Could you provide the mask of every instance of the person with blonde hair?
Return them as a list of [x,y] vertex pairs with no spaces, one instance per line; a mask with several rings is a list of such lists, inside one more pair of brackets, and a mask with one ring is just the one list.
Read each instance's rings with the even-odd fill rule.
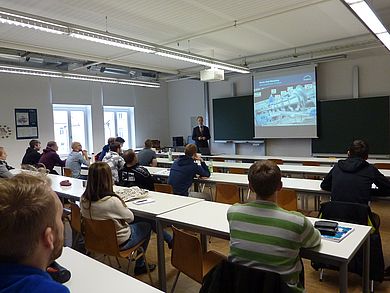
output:
[[68,157],[64,166],[70,168],[72,171],[72,177],[86,180],[87,176],[83,175],[81,175],[81,167],[83,164],[87,166],[89,166],[90,162],[88,156],[88,154],[86,150],[82,150],[82,146],[80,142],[73,142],[71,145],[72,150]]
[[64,238],[64,228],[62,220],[62,205],[57,195],[51,188],[50,183],[46,177],[35,176],[24,174],[20,174],[6,180],[0,180],[0,292],[25,292],[34,293],[49,292],[68,293],[69,291],[66,287],[54,281],[46,271],[48,266],[61,255]]
[[[125,250],[130,248],[145,240],[141,247],[146,251],[149,242],[151,231],[151,224],[144,222],[140,222],[129,224],[134,221],[134,215],[119,196],[113,190],[113,182],[111,168],[107,163],[101,162],[94,162],[89,168],[87,184],[85,191],[81,198],[81,213],[84,218],[96,220],[105,220],[112,219],[115,224],[118,243],[121,250]],[[134,271],[135,275],[139,275],[148,272],[143,258],[139,258],[136,262]],[[149,264],[149,270],[154,270],[156,266],[153,264]]]
[[9,171],[15,168],[9,166],[7,162],[6,163],[7,155],[6,151],[4,147],[0,147],[0,178],[8,178],[13,177],[13,174]]

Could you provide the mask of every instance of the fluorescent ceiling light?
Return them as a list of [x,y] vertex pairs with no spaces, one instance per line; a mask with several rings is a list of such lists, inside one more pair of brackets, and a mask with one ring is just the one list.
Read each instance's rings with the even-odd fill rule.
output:
[[174,59],[184,61],[214,68],[222,69],[242,73],[250,73],[249,69],[245,67],[237,66],[233,64],[226,63],[210,59],[195,55],[167,49],[159,49],[155,54],[157,55]]
[[0,23],[2,23],[14,25],[33,29],[56,34],[68,34],[68,29],[66,26],[55,23],[42,20],[35,18],[28,17],[5,11],[0,11]]
[[20,67],[8,66],[0,66],[0,72],[5,73],[25,75],[46,77],[59,78],[79,80],[116,84],[129,85],[147,87],[151,87],[156,88],[160,87],[160,84],[156,82],[149,82],[141,81],[126,79],[121,79],[105,77],[95,76],[80,74],[74,74],[70,73],[47,70]]
[[372,10],[365,1],[363,1],[355,2],[349,1],[353,3],[348,3],[350,6],[354,11],[363,21],[370,29],[370,30],[376,34],[386,32],[386,29],[378,18]]
[[390,52],[390,34],[388,32],[384,32],[386,33],[377,34],[377,36]]
[[113,46],[122,48],[136,51],[146,53],[152,53],[156,51],[154,47],[140,42],[134,41],[124,38],[113,36],[113,35],[90,31],[82,29],[70,28],[70,36],[76,38],[95,42]]
[[107,45],[140,52],[145,53],[154,53],[157,55],[165,57],[188,62],[205,66],[212,67],[242,73],[248,73],[250,72],[248,68],[228,63],[197,55],[174,50],[138,40],[128,38],[108,33],[80,27],[70,24],[42,18],[31,15],[24,14],[14,11],[0,8],[0,23],[9,24],[38,30],[51,33],[68,35],[75,38],[90,41]]

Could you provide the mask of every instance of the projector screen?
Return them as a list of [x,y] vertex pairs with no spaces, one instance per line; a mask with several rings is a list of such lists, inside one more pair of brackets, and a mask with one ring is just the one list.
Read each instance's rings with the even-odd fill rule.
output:
[[282,70],[263,72],[255,74],[253,79],[254,99],[254,114],[255,138],[313,138],[317,137],[317,116],[316,73],[315,66],[306,66],[286,70]]

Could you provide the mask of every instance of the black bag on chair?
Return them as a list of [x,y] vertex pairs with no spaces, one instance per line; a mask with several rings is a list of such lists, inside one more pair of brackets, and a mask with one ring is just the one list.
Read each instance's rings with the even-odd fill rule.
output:
[[[321,204],[319,217],[327,220],[340,221],[356,224],[365,225],[371,224],[375,230],[370,236],[370,270],[369,279],[375,281],[382,282],[384,278],[384,260],[378,221],[375,217],[368,205],[347,202],[329,201]],[[350,262],[348,266],[348,271],[359,274],[361,277],[363,270],[363,248],[361,248]],[[338,270],[337,267],[316,262],[311,262],[312,267],[317,270],[322,268],[327,269]]]

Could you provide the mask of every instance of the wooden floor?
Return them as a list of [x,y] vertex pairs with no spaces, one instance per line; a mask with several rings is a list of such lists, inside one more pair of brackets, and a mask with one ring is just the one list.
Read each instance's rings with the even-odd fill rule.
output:
[[[317,293],[324,292],[338,292],[338,272],[329,270],[325,271],[323,283],[319,281],[319,273],[312,268],[309,260],[304,260],[305,272],[305,286],[308,293],[313,292]],[[382,243],[386,266],[390,265],[390,202],[382,201],[372,203],[372,210],[379,214],[381,218],[381,229]],[[188,293],[199,292],[200,285],[183,274],[181,274],[178,281],[175,292],[177,293],[184,292]],[[165,249],[166,253],[167,285],[168,292],[170,292],[177,271],[170,265],[170,251],[166,245]],[[227,255],[229,250],[229,245],[228,241],[215,238],[212,238],[208,249],[215,250]],[[147,256],[149,262],[157,264],[157,258],[156,235],[153,233],[149,246]],[[357,275],[353,274],[349,274],[349,288],[348,292],[354,293],[361,292],[361,278]],[[381,283],[375,283],[374,288],[374,292],[386,292],[390,293],[390,281],[385,281]],[[158,280],[157,268],[152,274],[154,286],[157,286]],[[147,274],[137,277],[146,283],[150,283]],[[126,260],[121,261],[122,269],[117,269],[124,271],[127,266]],[[112,263],[114,267],[116,262],[113,259]],[[94,256],[98,259],[102,257]]]

